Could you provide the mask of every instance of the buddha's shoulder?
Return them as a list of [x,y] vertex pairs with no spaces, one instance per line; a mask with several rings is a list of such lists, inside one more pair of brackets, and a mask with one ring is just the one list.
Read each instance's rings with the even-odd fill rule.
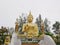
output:
[[29,23],[26,23],[22,25],[27,25]]
[[31,23],[26,23],[22,25],[30,25],[28,24],[36,26],[38,25],[35,23],[33,23],[29,24]]

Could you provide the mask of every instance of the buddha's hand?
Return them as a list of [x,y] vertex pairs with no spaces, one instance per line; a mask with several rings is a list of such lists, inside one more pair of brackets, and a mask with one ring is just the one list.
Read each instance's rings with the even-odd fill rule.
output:
[[29,26],[27,24],[25,27],[25,31],[29,30]]

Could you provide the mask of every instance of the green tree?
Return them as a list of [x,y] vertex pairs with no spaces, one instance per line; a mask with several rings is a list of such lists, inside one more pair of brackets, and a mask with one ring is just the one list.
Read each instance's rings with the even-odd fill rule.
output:
[[53,24],[53,28],[51,29],[54,29],[54,33],[56,34],[56,38],[55,36],[56,40],[55,41],[57,45],[60,45],[60,22],[58,21],[57,21]]
[[48,32],[50,32],[50,25],[49,27],[50,21],[49,22],[47,18],[45,18],[44,23],[44,29],[45,33]]
[[51,29],[53,29],[55,34],[59,34],[60,33],[59,28],[60,30],[60,22],[56,21],[53,25],[53,28]]
[[23,13],[21,17],[20,15],[18,20],[19,26],[19,33],[23,33],[22,30],[23,24],[27,22],[26,19],[26,15],[25,17]]
[[41,20],[41,14],[38,14],[40,15],[36,18],[36,22],[35,22],[38,26],[39,34],[43,33],[41,31],[41,22],[42,18]]
[[5,37],[8,35],[8,29],[2,26],[0,30],[0,44],[4,44]]

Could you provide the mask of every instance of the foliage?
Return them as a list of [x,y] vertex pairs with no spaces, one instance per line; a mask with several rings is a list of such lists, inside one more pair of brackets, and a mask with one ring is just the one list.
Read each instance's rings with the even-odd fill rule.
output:
[[57,34],[59,34],[60,33],[59,28],[60,30],[60,22],[57,21],[53,24],[53,28],[51,28],[55,30],[53,31]]
[[26,15],[25,17],[22,13],[23,16],[19,16],[18,22],[19,24],[19,33],[23,32],[22,31],[23,24],[27,22],[26,19]]
[[47,32],[44,34],[48,35],[52,37],[54,35],[50,32]]
[[8,29],[2,27],[0,30],[0,44],[4,44],[5,37],[8,35]]
[[53,24],[53,28],[51,28],[55,31],[54,32],[56,35],[55,39],[54,39],[57,45],[60,45],[60,22],[58,21],[57,21]]
[[41,20],[41,14],[38,15],[40,16],[36,18],[36,22],[34,22],[38,25],[38,29],[40,35],[41,33],[41,22],[42,18]]
[[45,18],[44,23],[44,31],[46,32],[50,32],[50,28],[49,23],[50,23],[47,18]]
[[55,42],[59,45],[60,43],[60,35],[57,35],[56,37],[56,41]]
[[9,30],[8,31],[10,35],[12,35],[14,31],[14,28],[12,27],[7,29]]

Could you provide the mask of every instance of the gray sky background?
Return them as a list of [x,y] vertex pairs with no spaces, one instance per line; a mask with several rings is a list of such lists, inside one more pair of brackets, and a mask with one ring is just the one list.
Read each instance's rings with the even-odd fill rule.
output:
[[45,17],[48,18],[49,22],[50,20],[52,25],[55,21],[60,21],[60,0],[0,0],[0,26],[13,27],[14,27],[16,18],[18,18],[20,14],[21,15],[23,13],[28,14],[31,9],[32,15],[33,13],[34,18],[38,17],[39,14],[41,14],[43,21]]

